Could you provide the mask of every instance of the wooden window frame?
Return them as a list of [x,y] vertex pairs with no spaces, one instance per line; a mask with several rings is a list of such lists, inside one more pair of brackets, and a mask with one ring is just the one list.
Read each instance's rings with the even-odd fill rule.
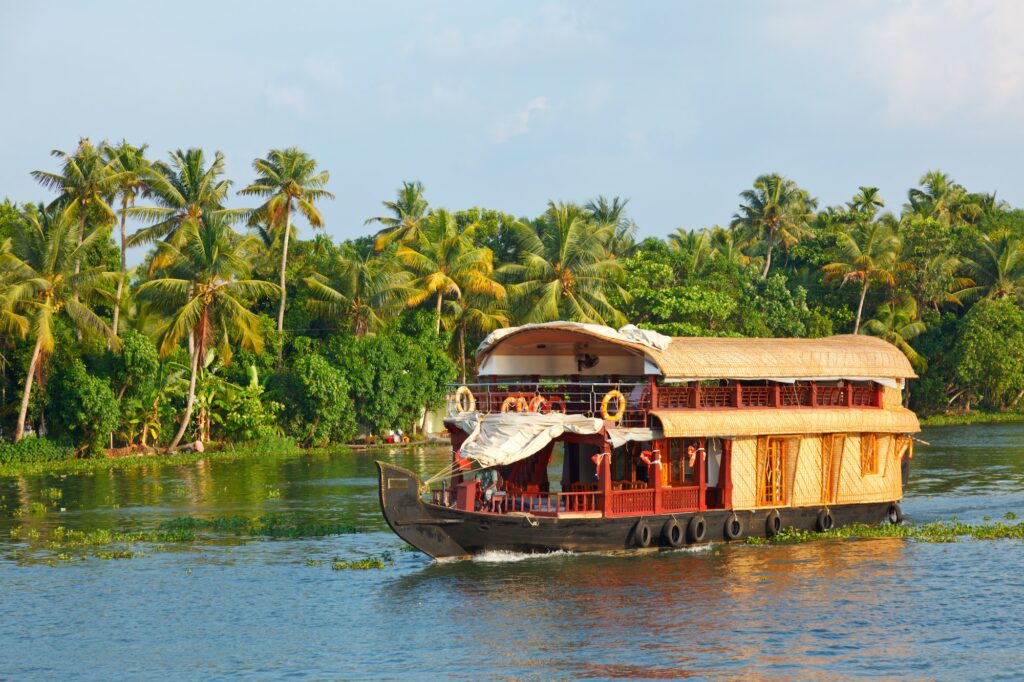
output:
[[[759,473],[760,478],[759,485],[759,506],[784,506],[786,502],[786,461],[789,438],[771,436],[766,438],[763,463],[763,468]],[[771,479],[772,484],[768,485]]]
[[861,433],[861,476],[875,475],[879,474],[879,470],[878,435],[873,433]]

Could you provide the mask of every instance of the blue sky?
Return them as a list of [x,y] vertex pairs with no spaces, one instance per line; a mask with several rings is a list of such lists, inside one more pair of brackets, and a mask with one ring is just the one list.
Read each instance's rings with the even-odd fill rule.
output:
[[548,199],[583,201],[598,194],[628,196],[630,212],[646,236],[728,222],[737,205],[737,194],[763,172],[778,171],[796,180],[826,205],[845,202],[862,183],[880,186],[889,205],[897,208],[924,171],[939,167],[973,190],[994,191],[1015,205],[1024,205],[1024,2],[980,2],[484,3],[480,2],[374,3],[85,3],[0,1],[0,195],[23,201],[47,197],[28,175],[32,169],[55,169],[49,149],[73,150],[80,136],[150,143],[151,155],[191,146],[224,151],[236,189],[251,180],[250,161],[273,147],[300,145],[330,171],[337,200],[323,206],[329,232],[339,238],[359,235],[404,178],[423,181],[431,204],[456,209],[477,205],[530,216],[541,213]]

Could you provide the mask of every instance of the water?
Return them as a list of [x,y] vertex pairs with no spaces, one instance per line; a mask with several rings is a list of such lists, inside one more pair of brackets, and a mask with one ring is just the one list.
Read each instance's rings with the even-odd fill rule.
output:
[[[377,505],[375,455],[423,472],[437,470],[446,457],[443,450],[217,462],[80,475],[0,479],[0,609],[0,679],[430,679],[706,678],[711,679],[1020,679],[1024,673],[1024,542],[1010,541],[930,544],[899,540],[825,541],[792,546],[722,546],[647,555],[525,557],[497,552],[469,562],[437,564],[410,550],[386,529]],[[913,481],[903,508],[909,521],[997,519],[1010,510],[1024,518],[1024,424],[933,428],[921,436],[933,445],[915,452]],[[202,544],[176,544],[135,559],[54,561],[55,550],[26,551],[26,540],[9,538],[11,528],[49,533],[56,524],[69,528],[148,528],[180,516],[257,516],[275,511],[294,512],[325,522],[353,523],[368,532],[304,539],[257,539],[229,536]],[[331,570],[331,560],[377,556],[390,551],[395,563],[379,570]],[[52,509],[44,515],[13,512],[42,499]],[[47,487],[61,490],[61,499],[45,501]]]

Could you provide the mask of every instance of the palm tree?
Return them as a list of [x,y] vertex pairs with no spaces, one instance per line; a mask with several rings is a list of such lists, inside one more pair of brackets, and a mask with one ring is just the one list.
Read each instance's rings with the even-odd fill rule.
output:
[[165,357],[174,351],[183,338],[195,339],[191,350],[189,386],[185,413],[170,448],[177,448],[191,420],[195,402],[196,384],[200,364],[206,357],[208,349],[217,348],[222,363],[230,362],[232,342],[256,353],[262,352],[262,338],[258,316],[249,309],[252,300],[279,295],[278,287],[270,282],[250,279],[250,261],[261,246],[255,236],[243,237],[234,232],[223,218],[208,216],[203,222],[188,220],[177,225],[179,247],[169,242],[159,242],[158,247],[168,264],[167,276],[147,281],[137,291],[138,298],[166,316],[160,335],[159,353]]
[[865,216],[870,220],[874,218],[878,210],[884,207],[885,203],[880,194],[879,188],[867,186],[860,186],[858,192],[848,204],[849,211],[855,213]]
[[296,209],[306,218],[312,228],[316,229],[324,226],[323,216],[315,205],[316,201],[326,198],[334,199],[334,195],[323,188],[329,179],[329,171],[317,171],[316,161],[306,153],[294,147],[271,150],[266,159],[255,159],[252,164],[257,176],[256,182],[239,191],[241,195],[266,197],[267,201],[253,213],[251,224],[264,220],[271,226],[283,226],[282,253],[279,278],[280,296],[277,326],[279,335],[283,332],[284,317],[286,302],[286,274],[291,227],[292,211]]
[[501,271],[512,283],[508,288],[518,311],[517,318],[522,322],[540,322],[562,319],[620,326],[626,322],[624,315],[609,302],[608,294],[614,292],[625,300],[630,297],[618,284],[624,273],[621,260],[610,258],[605,245],[613,233],[613,227],[592,224],[583,210],[573,204],[549,202],[547,212],[535,223],[515,222],[512,227],[521,253],[520,262],[502,266]]
[[375,250],[380,251],[396,241],[415,241],[421,237],[421,226],[428,213],[428,204],[424,196],[424,186],[418,181],[410,182],[404,181],[402,186],[398,191],[396,200],[381,202],[390,214],[367,219],[364,224],[378,223],[384,226],[376,235]]
[[675,232],[669,235],[668,244],[671,249],[687,256],[688,274],[695,275],[700,273],[707,258],[713,255],[710,240],[711,234],[706,230],[696,230],[688,231],[683,228],[676,228]]
[[493,255],[490,249],[476,246],[473,240],[480,224],[472,223],[460,229],[455,215],[441,208],[431,214],[425,221],[419,239],[401,244],[394,256],[417,278],[408,284],[414,292],[407,299],[408,306],[414,306],[434,297],[438,334],[441,330],[442,306],[445,296],[453,296],[458,300],[466,291],[497,297],[504,296],[504,287],[494,279]]
[[[33,170],[31,174],[42,186],[59,191],[60,195],[49,207],[60,207],[68,220],[77,221],[77,244],[81,244],[86,237],[88,217],[98,215],[102,225],[113,223],[117,217],[108,203],[117,192],[124,175],[116,169],[115,164],[106,153],[106,144],[102,143],[97,147],[92,144],[88,138],[81,138],[79,146],[73,155],[59,150],[52,150],[51,155],[61,160],[61,170],[60,174]],[[80,260],[75,267],[75,272],[80,271]]]
[[923,175],[919,182],[921,189],[913,188],[908,191],[908,203],[905,207],[905,211],[936,219],[944,227],[972,222],[982,214],[983,207],[976,196],[969,195],[964,187],[954,182],[947,174],[937,171],[929,171]]
[[973,287],[975,282],[968,277],[958,277],[957,272],[964,266],[960,259],[948,253],[938,253],[917,265],[914,279],[916,293],[921,303],[931,306],[938,313],[941,306],[949,304],[959,306],[963,304],[964,291]]
[[121,199],[120,222],[120,272],[117,284],[112,322],[111,327],[116,335],[119,331],[119,319],[126,276],[126,261],[127,239],[126,227],[127,209],[134,206],[137,198],[148,196],[149,188],[146,178],[150,162],[144,157],[148,145],[135,147],[124,140],[115,147],[109,146],[104,150],[106,157],[117,174],[117,186]]
[[610,200],[600,195],[586,203],[584,207],[591,221],[599,225],[605,225],[612,226],[614,230],[606,247],[611,258],[627,258],[634,248],[637,229],[637,225],[626,216],[625,208],[629,201],[616,196]]
[[6,275],[14,288],[11,296],[30,320],[34,345],[27,373],[15,435],[16,442],[23,438],[34,377],[53,351],[55,345],[54,320],[61,315],[77,332],[105,337],[115,347],[119,344],[111,329],[85,304],[80,302],[98,287],[113,279],[115,275],[99,266],[81,269],[82,256],[106,239],[102,231],[93,230],[78,244],[79,224],[72,214],[40,207],[31,207],[26,211],[24,224],[14,233],[12,249],[0,257]]
[[756,179],[752,189],[744,190],[740,195],[743,202],[730,225],[739,228],[765,244],[766,253],[762,279],[770,272],[774,247],[778,244],[787,249],[809,234],[808,223],[816,203],[805,190],[801,189],[792,181],[778,174],[761,175]]
[[307,303],[313,312],[334,318],[340,318],[350,322],[355,337],[360,338],[382,326],[388,314],[403,308],[405,301],[411,294],[409,284],[412,278],[409,272],[399,268],[396,260],[367,253],[362,253],[350,243],[345,243],[334,264],[334,272],[331,277],[318,273],[306,278],[305,282],[310,289],[310,298]]
[[877,310],[874,318],[865,322],[863,331],[861,333],[881,338],[898,347],[906,356],[913,366],[919,370],[924,370],[927,366],[926,360],[909,345],[909,341],[926,331],[926,325],[917,318],[917,305],[911,296],[904,296],[895,301],[883,304]]
[[856,224],[851,231],[838,232],[831,262],[822,267],[825,282],[839,281],[841,286],[850,281],[861,281],[861,290],[853,334],[859,333],[866,294],[871,283],[878,282],[890,285],[895,284],[895,272],[897,267],[899,248],[899,240],[888,225],[879,221]]
[[991,235],[985,235],[981,241],[981,247],[976,256],[972,258],[964,258],[964,265],[974,284],[963,289],[958,295],[969,300],[980,298],[1004,299],[1019,295],[1024,289],[1024,243],[1004,228]]
[[461,382],[465,383],[467,379],[466,340],[467,332],[485,335],[497,329],[508,326],[510,322],[508,314],[501,306],[501,299],[491,296],[468,292],[457,300],[447,301],[447,313],[444,318],[445,327],[457,331],[452,340],[457,346],[456,352],[460,368]]
[[[150,224],[129,237],[127,244],[131,247],[149,244],[162,239],[174,242],[180,227],[188,220],[202,224],[210,215],[235,220],[248,216],[247,209],[226,209],[224,205],[232,182],[222,178],[225,168],[224,155],[216,151],[212,164],[206,168],[204,150],[193,148],[186,151],[177,150],[170,155],[170,163],[159,161],[152,163],[145,178],[157,206],[137,206],[126,209],[128,215]],[[161,260],[155,258],[151,271],[166,264]]]
[[723,262],[735,265],[739,267],[747,267],[751,262],[751,258],[743,253],[744,244],[738,230],[731,228],[723,228],[716,225],[710,231],[709,243],[711,254]]

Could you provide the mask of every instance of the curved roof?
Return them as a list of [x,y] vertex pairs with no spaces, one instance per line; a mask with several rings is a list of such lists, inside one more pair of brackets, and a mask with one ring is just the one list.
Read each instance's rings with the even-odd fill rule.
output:
[[477,351],[478,364],[488,355],[501,353],[503,349],[522,348],[530,344],[532,339],[548,341],[555,334],[602,340],[606,346],[646,355],[666,378],[693,380],[705,379],[842,378],[848,379],[881,377],[895,379],[916,378],[915,373],[905,355],[893,345],[876,337],[857,335],[842,335],[816,339],[776,338],[666,337],[632,327],[617,331],[608,327],[567,322],[554,322],[500,330],[487,338]]
[[665,437],[735,437],[739,436],[866,432],[907,434],[920,432],[919,421],[913,412],[901,406],[887,409],[867,408],[747,409],[731,410],[652,410],[652,414],[660,420]]

